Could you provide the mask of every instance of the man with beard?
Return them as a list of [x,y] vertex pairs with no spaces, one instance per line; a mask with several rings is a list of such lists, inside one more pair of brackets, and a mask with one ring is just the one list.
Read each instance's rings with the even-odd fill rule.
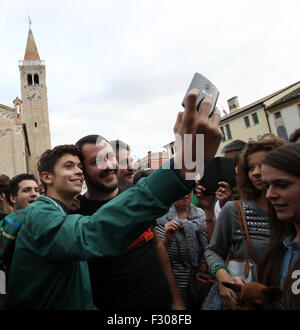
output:
[[113,149],[117,159],[119,168],[118,171],[118,184],[121,186],[129,186],[133,184],[133,179],[135,171],[135,167],[133,161],[133,159],[129,145],[120,140],[112,140],[114,141],[110,141],[110,143]]
[[[89,267],[94,303],[97,308],[104,309],[137,310],[155,309],[159,310],[176,309],[185,309],[174,277],[166,248],[152,225],[141,235],[118,257],[99,258],[89,263]],[[118,170],[118,163],[110,143],[100,135],[90,135],[82,138],[75,144],[80,151],[87,191],[80,199],[80,209],[75,212],[85,215],[91,215],[106,203],[120,194],[123,190],[118,184],[117,174]]]

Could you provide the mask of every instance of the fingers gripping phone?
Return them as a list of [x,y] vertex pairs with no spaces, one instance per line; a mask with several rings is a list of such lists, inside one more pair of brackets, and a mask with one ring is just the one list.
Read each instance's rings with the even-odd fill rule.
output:
[[208,94],[212,95],[212,107],[210,110],[209,116],[211,116],[215,108],[219,93],[218,89],[206,78],[202,75],[196,72],[194,76],[186,93],[182,102],[182,106],[185,107],[185,103],[186,97],[190,90],[194,88],[198,89],[200,93],[197,99],[197,110],[198,112],[201,103],[205,96],[210,95]]

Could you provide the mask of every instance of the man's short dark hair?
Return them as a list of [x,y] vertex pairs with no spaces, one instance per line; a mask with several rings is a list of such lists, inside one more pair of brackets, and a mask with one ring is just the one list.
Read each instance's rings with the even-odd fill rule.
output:
[[8,190],[9,188],[9,193],[13,195],[13,196],[17,196],[19,188],[19,184],[21,181],[28,180],[32,180],[36,182],[38,184],[36,177],[32,174],[22,173],[20,174],[15,176],[10,180]]
[[[66,154],[70,154],[79,157],[79,151],[75,145],[72,144],[68,145],[61,145],[57,146],[52,149],[49,149],[44,152],[41,156],[39,160],[37,166],[40,177],[42,172],[48,172],[53,173],[54,166],[61,157]],[[46,193],[47,191],[47,185],[41,180],[42,183]]]
[[299,137],[300,139],[300,128],[295,129],[290,135],[289,138],[289,142],[296,142]]
[[87,144],[96,144],[104,140],[109,143],[110,142],[103,137],[104,136],[98,135],[87,135],[76,142],[75,145],[79,152],[79,156],[82,163],[84,159],[84,157],[82,151],[84,145]]
[[111,141],[110,142],[110,143],[112,147],[115,154],[116,154],[120,151],[118,150],[126,150],[130,152],[131,151],[130,146],[121,140],[113,140]]
[[6,198],[6,200],[12,207],[13,205],[10,200],[9,195],[9,182],[10,180],[9,176],[5,175],[6,174],[1,174],[0,177],[0,194],[4,193]]
[[3,174],[1,174],[0,177],[0,193],[3,193],[7,194],[8,192],[8,187],[10,179],[7,175]]

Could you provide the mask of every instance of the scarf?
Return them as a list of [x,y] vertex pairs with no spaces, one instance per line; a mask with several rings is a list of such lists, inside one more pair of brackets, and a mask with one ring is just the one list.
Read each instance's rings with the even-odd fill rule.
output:
[[169,212],[162,217],[156,220],[158,225],[165,225],[168,221],[174,220],[179,223],[185,235],[175,235],[176,244],[179,251],[182,244],[183,244],[183,240],[186,241],[188,252],[192,266],[197,267],[199,263],[199,259],[202,259],[207,241],[206,235],[204,231],[205,223],[205,214],[203,210],[191,204],[189,213],[187,219],[182,220],[178,219],[178,215],[175,206],[173,205],[170,207]]

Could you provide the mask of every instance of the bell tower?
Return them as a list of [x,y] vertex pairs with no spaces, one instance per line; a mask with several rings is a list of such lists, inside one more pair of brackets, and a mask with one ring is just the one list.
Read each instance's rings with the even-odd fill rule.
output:
[[23,130],[28,142],[27,151],[27,157],[26,161],[28,165],[28,172],[34,174],[39,178],[37,167],[37,162],[42,153],[51,147],[50,132],[48,112],[47,90],[46,83],[46,74],[45,63],[40,58],[33,35],[31,28],[31,22],[29,19],[29,29],[26,48],[24,58],[24,60],[19,61],[19,65],[21,85],[22,111],[23,113]]

